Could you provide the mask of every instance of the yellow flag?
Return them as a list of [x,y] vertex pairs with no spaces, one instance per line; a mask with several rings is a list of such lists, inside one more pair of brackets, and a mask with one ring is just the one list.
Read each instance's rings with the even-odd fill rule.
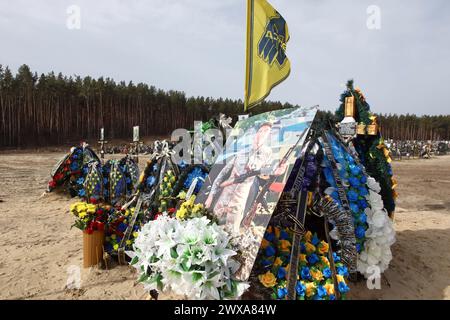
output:
[[288,27],[283,17],[265,0],[247,0],[247,36],[246,69],[245,98],[244,105],[245,111],[259,103],[270,94],[271,89],[287,78],[290,72],[290,62],[285,54],[286,44],[289,39]]

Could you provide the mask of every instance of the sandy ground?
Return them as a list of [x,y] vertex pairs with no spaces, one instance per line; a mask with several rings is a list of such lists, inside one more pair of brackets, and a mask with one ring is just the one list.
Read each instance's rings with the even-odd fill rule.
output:
[[[79,229],[70,229],[73,219],[68,211],[70,203],[78,201],[56,193],[42,196],[52,167],[61,156],[62,152],[22,152],[18,153],[6,152],[0,153],[0,242],[2,246],[0,264],[0,298],[5,299],[145,299],[147,295],[143,291],[142,286],[136,283],[136,276],[131,268],[126,266],[116,266],[108,270],[82,268],[82,237]],[[353,284],[349,299],[450,299],[450,155],[427,160],[413,160],[394,163],[394,170],[399,182],[398,190],[400,195],[395,220],[397,240],[393,247],[394,258],[389,269],[382,277],[381,290],[368,290],[365,281]],[[81,289],[73,290],[65,288],[68,280],[76,275],[78,271],[81,276]]]

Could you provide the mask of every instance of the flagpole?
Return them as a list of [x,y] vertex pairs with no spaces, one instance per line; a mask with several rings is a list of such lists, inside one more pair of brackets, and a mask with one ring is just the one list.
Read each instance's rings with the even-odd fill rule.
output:
[[246,70],[245,81],[244,104],[244,112],[246,112],[248,107],[249,91],[250,73],[250,69],[252,49],[252,45],[251,22],[253,6],[253,1],[255,0],[247,0],[247,25],[246,30],[247,28],[246,45]]

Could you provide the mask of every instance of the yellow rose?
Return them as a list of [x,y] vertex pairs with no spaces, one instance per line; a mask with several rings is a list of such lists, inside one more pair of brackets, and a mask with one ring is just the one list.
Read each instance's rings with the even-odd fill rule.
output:
[[304,254],[300,254],[299,256],[300,262],[304,262],[307,263],[306,255]]
[[273,231],[273,230],[272,226],[268,226],[266,232],[268,233],[272,233]]
[[114,244],[113,247],[114,250],[118,250],[119,245],[118,244]]
[[345,283],[344,277],[341,275],[337,274],[336,276],[338,283],[343,282]]
[[273,265],[276,267],[281,266],[283,262],[282,261],[278,256],[275,260]]
[[269,245],[270,243],[264,238],[263,238],[261,243],[261,247],[262,249],[266,249]]
[[132,241],[130,240],[126,240],[126,245],[131,245],[132,243]]
[[323,263],[329,267],[330,266],[329,259],[328,261],[327,257],[323,256],[321,256],[321,259],[322,263]]
[[323,275],[321,271],[319,270],[315,270],[311,269],[310,272],[311,275],[314,280],[319,281],[323,280]]
[[84,211],[80,212],[79,211],[78,217],[82,219],[86,216],[86,212]]
[[334,295],[335,293],[335,291],[334,284],[330,283],[328,283],[324,285],[324,287],[326,290],[328,295]]
[[258,276],[258,277],[260,281],[265,287],[270,288],[275,286],[277,282],[275,275],[269,271],[264,274]]
[[328,252],[329,248],[329,247],[328,243],[322,240],[319,244],[317,249],[320,254],[324,254]]
[[136,238],[137,238],[139,233],[135,231],[134,233],[133,231],[133,237]]
[[274,231],[275,235],[276,238],[280,238],[280,229],[278,227],[274,227]]
[[279,241],[280,249],[283,251],[289,251],[291,246],[291,243],[289,241],[285,240],[281,240]]
[[312,233],[309,231],[307,231],[304,236],[304,240],[307,242],[311,242],[312,237]]
[[314,253],[316,250],[315,246],[308,242],[307,242],[305,246],[306,248],[306,252],[309,254]]
[[313,282],[307,282],[309,283],[305,283],[306,291],[306,296],[309,297],[313,296],[315,293],[316,286],[315,285]]

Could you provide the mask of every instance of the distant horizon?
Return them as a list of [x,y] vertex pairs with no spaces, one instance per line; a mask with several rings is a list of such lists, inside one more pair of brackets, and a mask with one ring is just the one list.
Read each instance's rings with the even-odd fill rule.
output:
[[[15,70],[9,66],[1,63],[0,64],[4,71],[7,67],[15,77],[19,68],[24,65],[28,66],[31,72],[39,77],[42,75],[48,75],[53,72],[56,76],[60,74],[64,77],[74,79],[78,77],[82,79],[89,77],[95,80],[101,78],[106,79],[110,79],[117,84],[123,82],[128,85],[131,81],[134,85],[142,84],[153,87],[157,90],[161,90],[167,93],[167,92],[172,91],[181,93],[185,95],[187,99],[192,98],[198,98],[202,97],[206,99],[208,98],[216,100],[222,99],[223,100],[227,99],[236,102],[240,101],[243,105],[243,98],[239,99],[228,97],[218,97],[201,95],[195,96],[187,94],[185,90],[175,89],[164,89],[145,82],[137,82],[133,80],[117,80],[107,75],[94,77],[95,76],[77,74],[67,75],[60,71],[53,70],[45,72],[36,72],[28,63],[23,63]],[[444,116],[450,116],[450,113],[446,114],[424,114],[420,115],[413,113],[394,113],[378,112],[371,107],[371,111],[376,114],[382,116],[386,115],[399,116],[415,116],[420,118],[427,116],[433,117]],[[282,102],[277,100],[266,99],[265,102],[269,104],[274,104],[279,103],[283,104],[287,103],[293,105],[293,107],[300,107],[308,105],[295,104],[291,102],[287,101]],[[337,106],[333,109],[324,109],[319,104],[319,111],[334,113],[338,108],[340,103],[338,95],[337,100]],[[250,114],[253,110],[257,110],[258,106],[253,109],[249,109]],[[355,80],[355,85],[357,88],[357,83]],[[371,101],[368,99],[369,105]],[[363,94],[364,90],[362,90]]]

